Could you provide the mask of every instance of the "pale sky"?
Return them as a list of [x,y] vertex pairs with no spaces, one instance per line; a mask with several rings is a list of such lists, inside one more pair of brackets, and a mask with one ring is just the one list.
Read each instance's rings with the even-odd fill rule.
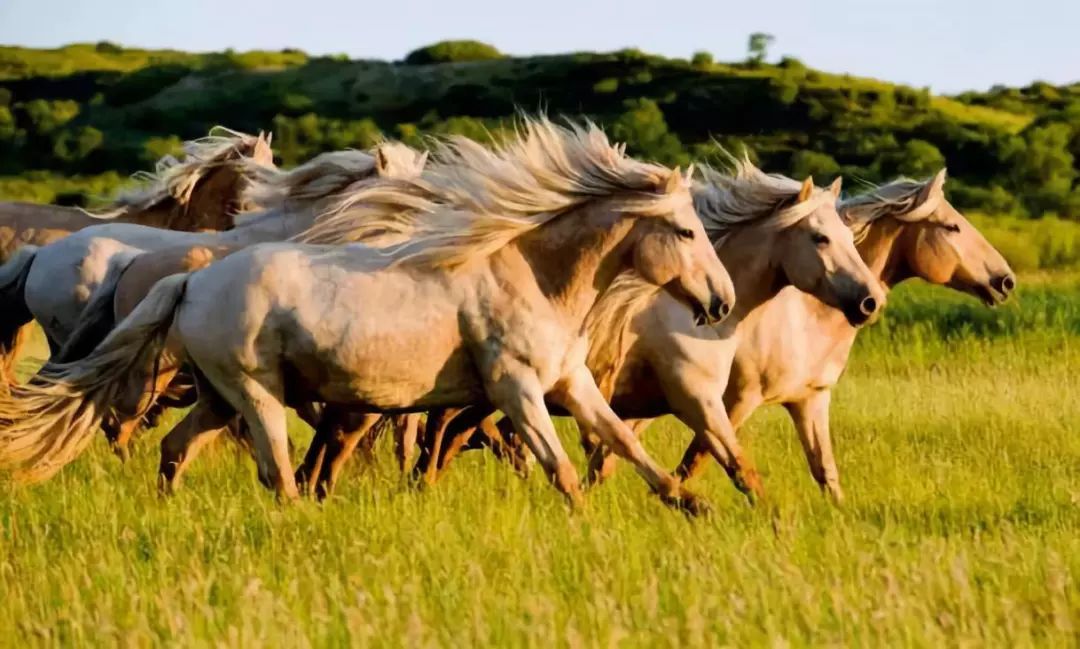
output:
[[472,38],[488,42],[509,54],[556,53],[587,50],[604,51],[631,46],[666,56],[687,57],[697,50],[710,50],[719,61],[744,59],[748,34],[761,30],[777,37],[769,59],[790,54],[817,68],[933,88],[937,93],[987,88],[996,83],[1024,86],[1037,78],[1059,84],[1080,80],[1080,0],[804,0],[771,2],[758,0],[621,0],[261,0],[0,0],[0,44],[54,46],[67,43],[107,40],[130,46],[165,47],[196,51],[298,48],[314,54],[346,53],[355,58],[399,59],[415,47],[450,38]]

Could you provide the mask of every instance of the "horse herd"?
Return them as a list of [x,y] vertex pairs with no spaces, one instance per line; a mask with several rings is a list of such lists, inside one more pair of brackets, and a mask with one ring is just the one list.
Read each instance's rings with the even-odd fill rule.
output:
[[[841,376],[857,332],[883,309],[889,287],[912,277],[972,294],[990,306],[1005,300],[1016,285],[1007,262],[944,197],[945,171],[925,181],[898,180],[843,198],[840,179],[825,188],[762,171],[745,159],[732,159],[729,170],[677,170],[633,159],[593,124],[525,117],[512,135],[489,147],[460,136],[431,141],[430,157],[399,143],[323,154],[288,172],[274,168],[269,138],[232,133],[187,143],[185,159],[160,162],[149,186],[96,216],[73,208],[0,204],[0,239],[7,262],[0,270],[0,349],[4,381],[0,394],[0,466],[24,481],[45,480],[79,455],[100,429],[123,457],[134,432],[168,406],[191,408],[162,441],[159,486],[172,491],[200,449],[226,429],[250,447],[261,481],[284,498],[330,493],[347,458],[392,427],[400,467],[433,482],[463,448],[485,447],[524,471],[534,459],[572,504],[582,498],[580,477],[555,432],[551,412],[575,418],[589,457],[587,485],[610,476],[617,456],[628,460],[663,502],[695,514],[706,504],[683,486],[711,455],[751,500],[762,494],[761,480],[735,432],[760,404],[783,403],[794,421],[814,479],[836,500],[843,498],[829,431],[830,390]],[[652,418],[674,414],[695,433],[678,469],[670,473],[650,457],[638,438]],[[49,342],[51,357],[32,379],[19,385],[12,368],[29,321],[37,320]],[[316,430],[309,451],[294,474],[286,427],[289,406]]]

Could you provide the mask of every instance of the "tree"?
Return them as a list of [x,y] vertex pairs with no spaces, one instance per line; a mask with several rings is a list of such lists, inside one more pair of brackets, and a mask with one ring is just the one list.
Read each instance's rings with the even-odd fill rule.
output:
[[916,178],[924,178],[932,176],[945,167],[946,159],[936,146],[923,140],[913,139],[905,143],[900,158],[897,170],[900,175]]
[[827,182],[839,174],[840,168],[836,160],[826,153],[806,150],[800,150],[793,155],[790,164],[790,176],[800,180],[812,175],[819,184]]
[[503,54],[496,48],[488,44],[473,40],[450,40],[433,44],[410,52],[406,57],[404,63],[412,65],[418,65],[438,63],[490,60],[504,58]]
[[698,51],[693,54],[691,61],[692,65],[696,68],[703,69],[707,69],[713,66],[714,62],[713,55],[707,51]]
[[663,112],[654,100],[647,99],[628,100],[625,104],[628,110],[616,119],[610,128],[615,140],[627,143],[635,155],[670,165],[686,165],[689,160],[678,137],[669,131]]
[[775,37],[771,34],[759,32],[755,32],[750,35],[748,41],[748,47],[749,61],[756,65],[762,63],[767,56],[769,46],[775,41]]

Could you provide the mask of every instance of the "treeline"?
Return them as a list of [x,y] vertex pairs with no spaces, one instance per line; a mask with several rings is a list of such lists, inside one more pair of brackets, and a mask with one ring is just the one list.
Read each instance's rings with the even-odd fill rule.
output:
[[1056,216],[1080,220],[1080,189],[1077,160],[1080,155],[1080,85],[1060,87],[1042,83],[946,97],[915,88],[813,70],[789,57],[772,66],[757,57],[742,63],[717,63],[705,52],[686,60],[654,57],[637,50],[530,57],[507,57],[488,45],[468,41],[441,43],[414,51],[401,62],[357,61],[341,57],[310,57],[299,51],[195,54],[127,49],[108,43],[43,50],[0,47],[0,176],[0,197],[54,200],[49,183],[66,183],[63,199],[77,202],[79,177],[102,186],[100,174],[140,170],[218,123],[245,131],[272,129],[281,162],[290,166],[324,150],[368,146],[385,134],[422,147],[425,133],[461,133],[480,139],[494,137],[511,123],[516,109],[587,116],[603,124],[636,155],[671,164],[718,158],[721,147],[740,152],[745,146],[765,167],[799,177],[812,173],[824,181],[838,174],[874,182],[900,175],[925,176],[948,164],[951,198],[961,207],[1020,217]]

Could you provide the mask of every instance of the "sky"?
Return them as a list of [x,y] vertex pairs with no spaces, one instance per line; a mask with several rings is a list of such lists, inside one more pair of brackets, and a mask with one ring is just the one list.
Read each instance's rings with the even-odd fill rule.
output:
[[196,51],[298,48],[314,54],[346,53],[355,58],[402,59],[411,49],[445,39],[471,38],[490,43],[506,53],[520,55],[577,51],[606,51],[629,47],[673,57],[688,57],[698,50],[711,51],[719,62],[745,59],[747,36],[756,31],[776,36],[768,59],[790,54],[821,70],[879,78],[948,93],[987,88],[995,84],[1025,85],[1037,79],[1061,84],[1080,80],[1080,0],[737,0],[618,0],[261,0],[0,0],[0,44],[51,47],[73,42],[112,41],[123,45]]

